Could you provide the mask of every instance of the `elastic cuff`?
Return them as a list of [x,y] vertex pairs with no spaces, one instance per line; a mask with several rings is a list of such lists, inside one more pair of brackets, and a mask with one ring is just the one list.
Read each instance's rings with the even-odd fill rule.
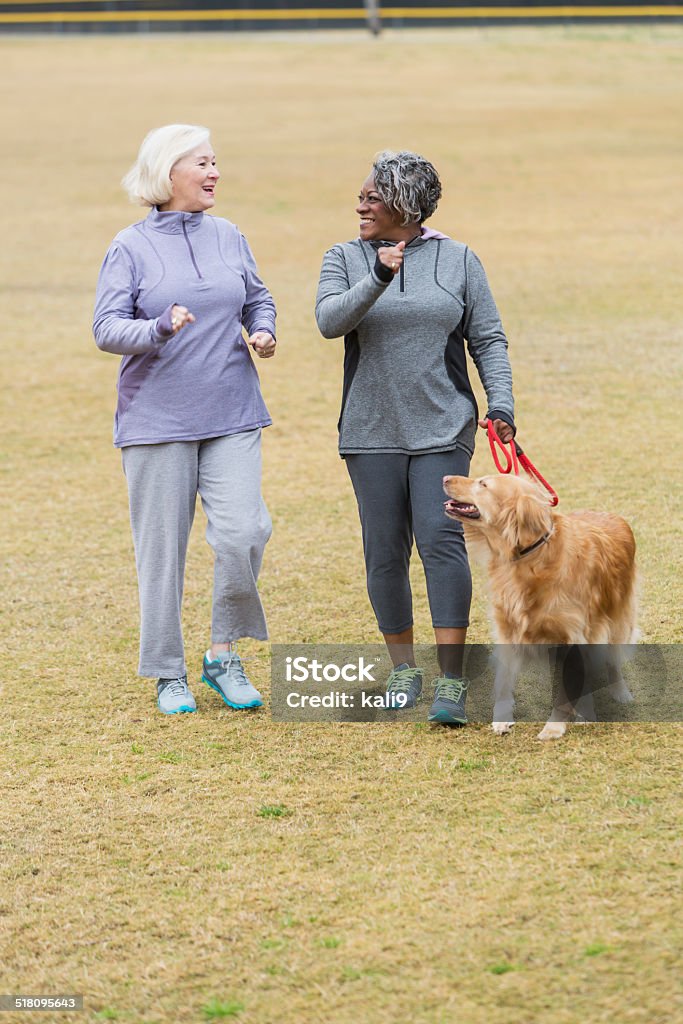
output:
[[414,621],[410,620],[405,624],[395,628],[384,628],[378,621],[378,628],[382,634],[397,634],[402,632],[410,628],[414,625]]
[[266,325],[257,325],[250,330],[249,333],[250,336],[258,332],[265,332],[270,334],[277,343],[277,339],[274,326]]
[[514,423],[514,418],[508,413],[493,408],[486,413],[486,418],[492,421],[498,419],[502,420],[513,428],[513,436],[516,435],[517,429]]
[[380,261],[379,256],[377,256],[373,270],[373,273],[380,283],[385,284],[390,284],[394,277],[393,272]]
[[187,666],[184,666],[179,672],[175,668],[168,670],[165,666],[163,670],[156,669],[152,670],[142,665],[138,667],[138,676],[145,678],[163,678],[170,679],[182,676],[187,674]]
[[172,314],[173,304],[170,304],[157,320],[153,332],[158,343],[162,343],[170,339],[174,333],[172,321]]

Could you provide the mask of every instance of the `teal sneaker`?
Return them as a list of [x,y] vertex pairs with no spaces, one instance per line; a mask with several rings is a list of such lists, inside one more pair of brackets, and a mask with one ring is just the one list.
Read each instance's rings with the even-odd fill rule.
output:
[[404,663],[394,668],[390,674],[387,683],[387,689],[385,697],[385,708],[395,710],[403,710],[415,707],[422,691],[423,674],[421,670]]
[[209,649],[205,655],[203,663],[202,680],[211,688],[218,693],[227,705],[236,709],[243,709],[262,706],[263,701],[260,693],[251,683],[245,674],[240,657],[235,650],[222,652],[213,660]]
[[469,681],[464,678],[458,678],[447,675],[434,680],[435,690],[434,699],[428,716],[428,720],[448,724],[466,725],[468,720],[465,711],[465,702]]
[[158,708],[163,714],[173,714],[197,711],[196,702],[188,686],[187,675],[174,678],[159,678],[157,682]]

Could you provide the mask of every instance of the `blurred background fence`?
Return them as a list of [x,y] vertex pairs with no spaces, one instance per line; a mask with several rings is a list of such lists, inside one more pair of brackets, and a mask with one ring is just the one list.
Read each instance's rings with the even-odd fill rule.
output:
[[296,0],[286,3],[278,0],[99,0],[0,0],[0,32],[66,32],[235,31],[334,28],[366,28],[377,34],[383,27],[480,25],[490,24],[683,21],[683,4],[665,0],[659,3],[577,2],[570,3],[498,0],[476,3],[466,0],[433,0],[424,4],[411,0],[392,0],[388,3],[375,0]]

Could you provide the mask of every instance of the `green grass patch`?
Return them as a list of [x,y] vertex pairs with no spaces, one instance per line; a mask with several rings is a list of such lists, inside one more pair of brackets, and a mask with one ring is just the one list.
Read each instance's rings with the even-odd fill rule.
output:
[[244,1003],[232,1000],[225,1002],[218,999],[213,999],[202,1006],[201,1011],[204,1019],[208,1021],[216,1021],[236,1018],[245,1010]]
[[176,765],[180,764],[184,758],[183,754],[177,751],[171,750],[163,752],[158,755],[158,760],[164,763]]
[[454,771],[469,773],[488,769],[490,765],[489,756],[485,755],[479,758],[471,759],[462,758],[456,759],[453,763],[453,767]]
[[291,816],[293,812],[284,805],[280,804],[274,805],[264,805],[259,808],[257,812],[258,816],[262,818],[281,818]]
[[513,964],[506,962],[501,962],[488,967],[488,972],[494,975],[503,975],[517,970],[518,968]]
[[586,957],[594,957],[610,951],[610,947],[604,943],[596,942],[589,945],[584,949],[583,954]]

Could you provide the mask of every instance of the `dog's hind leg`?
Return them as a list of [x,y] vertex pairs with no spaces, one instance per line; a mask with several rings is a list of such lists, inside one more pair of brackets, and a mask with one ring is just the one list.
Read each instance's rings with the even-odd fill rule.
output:
[[570,702],[573,707],[575,722],[583,724],[597,721],[597,716],[594,699],[595,689],[600,689],[603,684],[604,675],[603,668],[605,660],[603,650],[604,644],[579,644],[573,649],[574,659],[568,658],[568,667],[571,662],[571,671],[577,676],[576,685],[576,691],[572,696]]
[[606,656],[608,691],[611,697],[620,704],[630,704],[634,699],[624,679],[622,668],[624,663],[632,657],[639,637],[639,631],[637,625],[638,606],[637,585],[637,577],[634,570],[630,591],[625,600],[625,612],[620,625],[610,631],[610,636]]

